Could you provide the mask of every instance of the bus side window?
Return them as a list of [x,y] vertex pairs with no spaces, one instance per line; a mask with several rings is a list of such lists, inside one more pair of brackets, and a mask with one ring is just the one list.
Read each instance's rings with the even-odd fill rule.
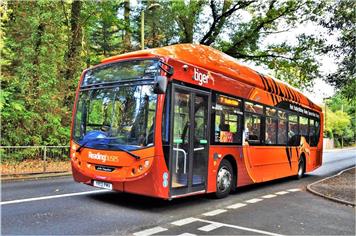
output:
[[314,146],[314,142],[315,130],[315,120],[311,119],[310,118],[309,129],[309,142],[310,146]]
[[258,144],[260,143],[261,135],[261,117],[257,115],[250,114],[246,114],[245,117],[245,132],[247,133],[246,138],[250,145],[251,144]]
[[267,144],[276,144],[277,142],[277,119],[272,118],[270,117],[266,117],[266,125],[265,142]]
[[308,139],[308,118],[301,116],[300,115],[299,119],[300,135],[305,137],[307,141]]
[[287,140],[287,130],[286,113],[284,111],[280,111],[279,109],[278,114],[278,128],[277,143],[283,145],[285,145]]
[[246,142],[247,140],[249,144],[260,144],[261,142],[261,118],[264,112],[264,108],[262,105],[251,102],[246,101],[245,104],[245,112],[249,112],[245,114],[245,124]]
[[242,133],[241,131],[242,127],[241,122],[242,118],[241,105],[241,100],[221,95],[217,95],[217,104],[215,107],[216,112],[215,115],[215,142],[222,143],[241,143]]
[[317,144],[319,140],[320,130],[319,121],[313,120],[311,120],[310,129],[311,133],[310,131],[310,146],[314,146],[313,147],[317,146]]
[[300,143],[299,135],[298,120],[298,116],[294,114],[289,114],[288,119],[288,145],[291,146],[298,146]]
[[320,127],[319,123],[320,125],[319,121],[316,121],[315,124],[315,131],[316,129],[315,138],[315,145],[316,147],[319,141],[320,133]]

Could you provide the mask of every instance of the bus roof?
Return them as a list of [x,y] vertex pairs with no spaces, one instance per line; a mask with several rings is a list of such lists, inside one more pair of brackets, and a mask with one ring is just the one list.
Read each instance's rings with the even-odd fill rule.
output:
[[304,95],[299,91],[286,83],[277,79],[262,74],[246,66],[241,64],[234,58],[209,46],[197,44],[177,44],[174,45],[158,48],[142,50],[123,54],[107,58],[102,60],[102,63],[112,62],[117,60],[142,57],[150,57],[154,56],[165,57],[169,57],[182,62],[200,67],[213,72],[238,80],[256,87],[258,87],[271,93],[295,102],[304,104],[310,107],[321,111],[321,108],[312,102]]

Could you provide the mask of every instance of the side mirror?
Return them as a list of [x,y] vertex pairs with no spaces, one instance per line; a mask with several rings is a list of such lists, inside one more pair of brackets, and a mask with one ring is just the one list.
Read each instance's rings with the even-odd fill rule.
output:
[[154,86],[154,90],[153,88],[154,93],[158,94],[162,94],[166,93],[166,92],[168,81],[167,77],[163,76],[156,76],[155,79]]

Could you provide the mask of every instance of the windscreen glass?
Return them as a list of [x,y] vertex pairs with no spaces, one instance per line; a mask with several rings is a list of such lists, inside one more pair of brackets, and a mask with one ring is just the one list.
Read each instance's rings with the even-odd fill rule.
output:
[[[85,75],[80,91],[74,119],[73,138],[78,144],[86,147],[99,149],[116,150],[124,149],[129,151],[153,145],[154,137],[154,123],[156,108],[157,96],[153,91],[153,84],[150,82],[159,71],[156,71],[157,65],[157,61],[149,60],[141,60],[114,64],[108,67],[96,68],[95,71],[87,71],[89,75]],[[128,83],[120,83],[124,80],[130,81]],[[109,85],[105,84],[109,81]]]
[[117,63],[107,65],[96,68],[88,71],[85,75],[82,83],[82,87],[95,84],[107,83],[125,81],[136,81],[148,79],[153,79],[155,75],[158,75],[160,71],[159,66],[159,60],[133,60]]

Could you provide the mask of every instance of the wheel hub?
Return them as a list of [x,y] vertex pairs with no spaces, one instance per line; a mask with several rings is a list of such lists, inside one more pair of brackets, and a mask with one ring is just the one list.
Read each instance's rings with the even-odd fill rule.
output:
[[302,176],[303,172],[303,168],[302,165],[300,165],[298,171],[298,176]]
[[230,171],[229,171],[224,167],[220,169],[218,173],[217,183],[219,191],[223,192],[230,188],[232,177]]

